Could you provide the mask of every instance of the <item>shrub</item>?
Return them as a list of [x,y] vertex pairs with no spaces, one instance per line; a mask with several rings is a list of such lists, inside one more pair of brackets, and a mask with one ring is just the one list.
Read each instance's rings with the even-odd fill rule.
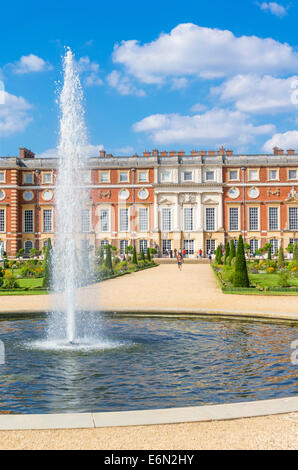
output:
[[278,282],[279,286],[284,287],[289,287],[290,285],[289,278],[290,280],[290,273],[288,271],[282,270],[279,274]]
[[44,272],[43,287],[48,289],[51,285],[52,277],[52,247],[51,240],[52,239],[48,238],[47,243],[46,250],[45,248],[44,263],[43,262],[44,266],[43,265]]
[[298,261],[298,244],[296,243],[294,244],[293,253],[293,260]]
[[236,260],[235,267],[235,271],[233,285],[235,287],[249,287],[249,280],[248,275],[245,255],[243,242],[242,235],[240,235],[239,238],[237,248]]
[[284,256],[284,252],[282,247],[280,247],[278,251],[278,265],[280,268],[284,267],[285,263]]
[[8,289],[14,289],[19,288],[19,285],[15,276],[10,273],[6,273],[5,276],[3,283],[3,288]]
[[147,248],[147,258],[148,262],[151,262],[151,249],[149,248]]
[[110,274],[113,274],[113,269],[111,253],[111,247],[110,245],[106,245],[106,256],[105,265]]
[[111,277],[111,272],[109,268],[104,264],[100,266],[99,266],[96,273],[96,277],[98,281]]
[[275,272],[275,268],[273,267],[268,267],[267,269],[267,273],[270,274]]
[[224,264],[226,265],[228,260],[230,251],[230,247],[229,242],[226,242],[225,249]]
[[145,262],[145,255],[143,250],[142,248],[140,255],[141,260],[144,262]]
[[233,258],[235,258],[236,254],[235,244],[233,238],[230,243],[230,247],[229,260],[229,265],[233,264],[232,263]]
[[137,265],[138,263],[136,251],[135,245],[133,248],[133,251],[132,264]]

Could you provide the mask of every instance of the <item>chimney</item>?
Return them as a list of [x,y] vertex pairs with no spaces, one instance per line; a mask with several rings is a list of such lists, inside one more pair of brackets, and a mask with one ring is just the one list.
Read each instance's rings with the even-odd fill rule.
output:
[[226,150],[226,155],[228,156],[232,156],[233,155],[233,151],[231,150]]
[[196,150],[192,150],[191,152],[191,156],[195,156],[194,157],[199,155],[199,152]]
[[208,155],[211,156],[215,156],[215,151],[208,151]]
[[19,158],[24,159],[30,158],[34,158],[35,156],[35,154],[29,150],[23,147],[19,149]]
[[207,152],[205,151],[200,151],[200,155],[202,156],[206,156]]
[[178,156],[185,156],[185,151],[180,151],[182,150],[178,151]]
[[152,154],[152,156],[157,157],[159,155],[159,151],[157,149],[153,149]]
[[151,155],[152,154],[148,151],[144,151],[143,153],[143,157],[150,157]]
[[283,149],[279,149],[278,151],[278,155],[284,155],[284,150]]
[[106,156],[106,151],[104,150],[100,150],[99,153],[99,157],[101,158],[105,158]]
[[291,149],[288,149],[287,151],[287,155],[294,155],[295,154],[295,150]]
[[279,149],[276,145],[273,149],[273,154],[275,155],[279,155]]
[[217,155],[224,155],[225,154],[225,150],[223,146],[221,146],[221,147],[217,153]]
[[162,157],[167,157],[168,156],[168,152],[164,150],[163,151],[162,150],[160,154],[161,156]]
[[169,156],[172,157],[176,156],[177,154],[177,152],[172,150],[172,151],[169,152]]

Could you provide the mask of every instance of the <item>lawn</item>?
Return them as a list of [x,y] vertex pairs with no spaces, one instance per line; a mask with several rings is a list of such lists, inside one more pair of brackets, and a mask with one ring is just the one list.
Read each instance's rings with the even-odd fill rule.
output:
[[[279,285],[278,280],[279,282],[279,275],[274,273],[270,274],[265,274],[267,273],[261,274],[253,274],[249,273],[249,279],[251,284],[255,284],[262,287],[278,287]],[[290,283],[292,287],[293,286],[298,287],[298,277],[291,277]]]
[[22,288],[28,288],[30,289],[38,287],[42,287],[43,283],[43,278],[25,278],[23,279],[18,279],[17,281],[21,289]]

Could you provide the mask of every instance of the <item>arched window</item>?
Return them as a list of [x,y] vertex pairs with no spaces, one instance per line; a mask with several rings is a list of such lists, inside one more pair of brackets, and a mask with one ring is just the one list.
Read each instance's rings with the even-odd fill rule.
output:
[[33,242],[29,240],[27,240],[26,242],[25,240],[24,247],[24,251],[27,256],[30,252],[30,251],[33,247]]

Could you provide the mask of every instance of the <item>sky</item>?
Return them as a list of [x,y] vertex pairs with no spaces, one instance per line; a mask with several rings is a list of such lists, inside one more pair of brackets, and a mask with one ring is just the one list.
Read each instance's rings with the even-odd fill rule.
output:
[[19,147],[25,146],[40,156],[55,156],[58,139],[59,119],[57,101],[62,79],[62,58],[68,45],[75,55],[84,91],[86,118],[91,155],[97,155],[101,147],[116,155],[131,155],[156,148],[160,150],[212,150],[223,146],[237,153],[272,153],[273,147],[298,149],[298,67],[297,30],[298,5],[292,1],[267,2],[250,0],[236,1],[151,0],[147,3],[133,0],[107,2],[100,1],[38,0],[14,1],[1,4],[0,97],[0,156],[17,155]]

